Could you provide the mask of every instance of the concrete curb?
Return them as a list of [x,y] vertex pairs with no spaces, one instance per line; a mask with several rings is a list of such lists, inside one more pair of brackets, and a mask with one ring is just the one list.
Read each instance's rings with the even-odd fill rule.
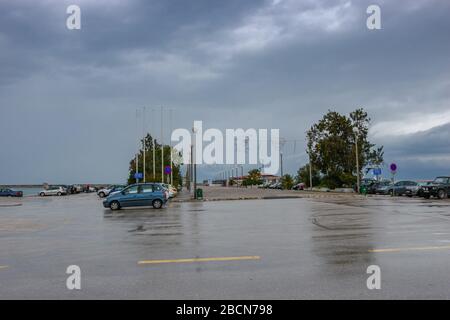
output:
[[289,195],[271,196],[251,196],[247,197],[227,198],[205,198],[200,200],[192,199],[194,198],[188,199],[174,199],[170,201],[175,203],[192,202],[199,202],[222,201],[226,201],[249,200],[265,200],[288,199],[302,199],[300,198],[309,199],[315,199],[334,198],[332,199],[341,198],[347,198],[349,197],[359,199],[365,199],[365,196],[353,194],[353,195],[346,193],[332,193],[328,192],[324,195],[323,192],[318,192],[315,194]]

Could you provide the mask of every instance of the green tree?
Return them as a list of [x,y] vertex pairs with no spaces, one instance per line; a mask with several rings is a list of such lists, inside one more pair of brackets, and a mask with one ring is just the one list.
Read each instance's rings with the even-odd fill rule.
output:
[[[296,182],[299,183],[304,183],[307,188],[311,187],[310,186],[310,177],[309,164],[306,164],[298,169],[296,177]],[[317,169],[313,167],[311,171],[312,175],[312,180],[313,186],[318,186],[321,182],[320,178],[320,174],[318,170]]]
[[[349,186],[355,183],[357,175],[361,175],[363,168],[370,163],[383,163],[383,147],[374,148],[376,146],[368,141],[368,133],[370,121],[367,112],[360,108],[350,113],[349,116],[342,115],[334,111],[329,111],[320,121],[313,125],[307,133],[308,147],[307,153],[309,154],[313,167],[318,169],[323,176],[322,184],[326,185],[331,188],[339,187],[345,185]],[[360,172],[356,173],[356,142],[358,145],[358,157]]]
[[[161,153],[164,148],[164,166],[170,165],[172,148],[168,145],[163,146],[156,141],[154,143],[153,137],[148,133],[145,138],[145,159],[146,157],[145,170],[146,182],[161,182],[161,174],[162,170],[161,161]],[[172,167],[173,185],[177,187],[182,185],[181,168],[181,164],[174,161],[172,161]],[[129,167],[128,184],[135,183],[135,179],[134,176],[136,172],[136,155],[130,160]],[[143,163],[144,150],[140,149],[138,155],[138,172],[144,172]],[[155,174],[153,174],[153,147],[155,150]],[[167,182],[167,178],[171,175],[164,174],[164,182]],[[172,159],[177,158],[177,154],[172,154]],[[142,146],[142,139],[141,144]]]
[[256,169],[252,169],[254,170],[250,170],[246,178],[245,180],[244,178],[243,185],[245,186],[249,186],[258,185],[262,184],[261,174],[260,170]]
[[294,183],[294,180],[292,176],[288,174],[286,174],[281,177],[281,184],[283,189],[287,189],[289,190],[293,187]]

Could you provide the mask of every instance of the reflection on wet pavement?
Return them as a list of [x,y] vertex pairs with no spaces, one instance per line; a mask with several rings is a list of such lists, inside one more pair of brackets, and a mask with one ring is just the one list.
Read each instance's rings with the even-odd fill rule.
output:
[[[160,210],[148,208],[130,209],[113,212],[102,207],[101,201],[93,195],[79,195],[70,197],[24,199],[20,207],[0,207],[0,265],[9,266],[0,272],[0,298],[170,298],[174,299],[207,298],[265,299],[278,298],[432,298],[450,297],[445,283],[449,278],[447,270],[450,260],[446,243],[450,241],[449,202],[385,197],[370,197],[350,200],[337,197],[314,199],[289,199],[172,203]],[[65,268],[72,264],[79,265],[84,275],[83,290],[75,294],[65,290]],[[367,267],[374,264],[379,265],[383,273],[383,290],[370,292],[365,285]],[[189,263],[150,263],[145,267],[139,266],[139,261],[184,261]],[[427,250],[398,250],[403,248],[435,248]],[[238,257],[259,257],[246,260]]]

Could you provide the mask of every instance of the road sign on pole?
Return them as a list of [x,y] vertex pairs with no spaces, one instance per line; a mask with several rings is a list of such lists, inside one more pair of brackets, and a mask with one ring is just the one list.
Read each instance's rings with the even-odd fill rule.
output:
[[170,175],[172,171],[171,168],[171,166],[170,165],[166,165],[164,169],[164,173],[167,175]]
[[382,174],[382,172],[381,168],[374,168],[373,171],[373,175],[378,176]]
[[143,173],[138,172],[134,174],[134,178],[137,179],[142,179],[143,177]]
[[391,163],[390,165],[390,169],[393,174],[396,173],[397,169],[397,165],[395,163]]
[[391,163],[390,165],[390,169],[392,174],[392,196],[395,196],[395,176],[397,169],[397,165],[395,163]]

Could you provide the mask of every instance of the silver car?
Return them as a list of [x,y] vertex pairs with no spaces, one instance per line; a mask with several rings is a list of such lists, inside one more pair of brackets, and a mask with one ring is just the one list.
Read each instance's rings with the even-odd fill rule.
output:
[[47,189],[42,190],[38,193],[41,197],[46,196],[50,196],[54,195],[59,196],[66,195],[67,193],[66,189],[61,186],[52,186],[54,187],[50,187]]

